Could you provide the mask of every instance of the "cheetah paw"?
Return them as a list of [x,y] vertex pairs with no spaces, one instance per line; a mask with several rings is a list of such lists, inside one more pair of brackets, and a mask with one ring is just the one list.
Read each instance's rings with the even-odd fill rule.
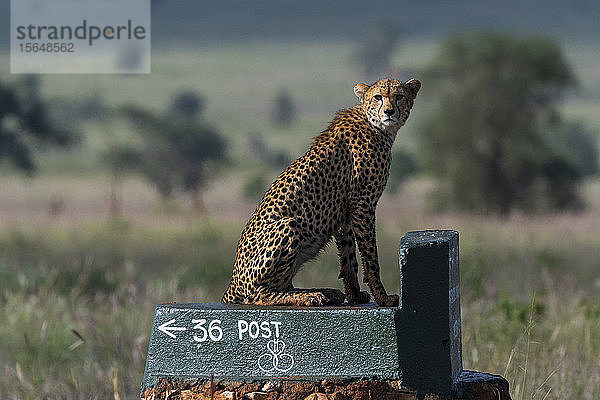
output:
[[370,296],[368,292],[364,291],[359,291],[356,293],[350,294],[346,296],[347,302],[350,304],[361,304],[368,303],[370,300]]
[[382,297],[376,298],[376,303],[377,301],[378,306],[385,307],[397,307],[399,304],[399,296],[397,295],[387,295]]
[[341,304],[345,301],[345,296],[343,292],[337,289],[322,289],[323,294],[327,297],[328,301],[327,305],[328,304],[334,305]]

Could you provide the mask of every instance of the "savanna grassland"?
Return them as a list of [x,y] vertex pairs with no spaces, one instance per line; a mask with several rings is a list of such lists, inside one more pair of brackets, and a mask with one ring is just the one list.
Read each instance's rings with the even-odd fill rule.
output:
[[[112,112],[132,102],[156,111],[164,109],[171,95],[183,88],[197,89],[207,101],[204,116],[228,138],[231,164],[218,171],[204,194],[207,215],[195,216],[184,196],[163,203],[150,186],[133,174],[120,177],[118,193],[123,209],[121,217],[108,218],[109,176],[102,165],[100,153],[112,143],[135,141],[131,126],[117,118],[84,123],[85,140],[75,149],[44,151],[40,157],[40,173],[27,178],[5,167],[0,170],[0,399],[137,399],[155,304],[165,302],[217,302],[227,284],[238,236],[257,199],[243,197],[244,181],[259,171],[269,182],[279,171],[248,155],[245,135],[258,131],[271,147],[296,158],[339,108],[355,103],[352,87],[357,73],[349,62],[353,48],[346,43],[226,46],[196,50],[160,50],[153,55],[152,76],[47,76],[42,80],[43,95],[55,102],[99,98]],[[378,210],[378,237],[383,279],[390,291],[398,292],[397,252],[399,239],[406,231],[433,228],[457,229],[460,233],[464,368],[502,374],[509,380],[514,399],[600,399],[600,183],[594,178],[582,187],[587,208],[577,213],[526,216],[516,215],[500,218],[433,212],[427,206],[434,182],[421,174],[407,181],[397,193],[385,192]],[[563,102],[565,115],[578,118],[594,129],[600,128],[600,77],[595,67],[600,61],[585,44],[565,49],[572,58],[583,87]],[[296,285],[338,287],[336,254],[331,247],[296,278]],[[403,72],[415,75],[436,51],[436,41],[422,39],[404,42],[395,57]],[[280,88],[292,93],[298,109],[298,120],[285,129],[269,122],[273,96]],[[414,115],[396,139],[396,145],[412,148],[427,104],[416,102]]]

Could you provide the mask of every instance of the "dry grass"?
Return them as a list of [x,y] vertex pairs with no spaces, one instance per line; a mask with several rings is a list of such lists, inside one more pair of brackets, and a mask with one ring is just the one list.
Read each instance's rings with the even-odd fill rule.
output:
[[[237,237],[254,203],[239,197],[241,180],[221,178],[206,194],[209,217],[195,218],[183,198],[168,206],[160,204],[151,189],[135,178],[125,178],[121,192],[124,203],[124,219],[108,221],[104,177],[61,177],[43,176],[29,183],[16,176],[3,176],[0,182],[0,321],[0,393],[2,398],[80,398],[137,397],[154,304],[167,301],[217,301],[227,281]],[[460,232],[464,360],[464,367],[507,375],[514,399],[594,399],[600,396],[600,307],[600,279],[597,273],[600,243],[600,213],[596,197],[600,189],[596,181],[585,187],[591,207],[583,214],[561,214],[532,217],[514,215],[504,220],[453,214],[436,215],[427,212],[423,200],[432,186],[425,180],[409,181],[400,195],[384,195],[378,211],[379,247],[384,281],[389,290],[398,291],[397,249],[400,236],[409,230],[432,228],[456,229]],[[302,270],[296,281],[299,286],[338,286],[336,253],[330,248],[316,261]],[[65,201],[65,210],[55,217],[48,213],[48,199],[59,190]]]

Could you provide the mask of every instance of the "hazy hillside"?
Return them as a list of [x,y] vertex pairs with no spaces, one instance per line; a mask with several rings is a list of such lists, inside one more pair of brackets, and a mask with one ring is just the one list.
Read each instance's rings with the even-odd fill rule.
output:
[[[381,0],[370,2],[359,0],[255,0],[251,1],[235,0],[154,0],[152,12],[152,39],[155,46],[175,45],[214,44],[231,41],[249,40],[298,41],[358,39],[375,24],[385,20],[397,24],[407,36],[439,35],[457,30],[491,28],[522,33],[544,34],[567,40],[596,40],[600,35],[600,27],[597,23],[597,17],[600,13],[600,3],[590,0],[563,1],[559,0],[508,1],[480,0],[449,0],[407,1]],[[4,27],[0,36],[0,46],[7,49],[10,0],[0,1],[0,26]]]
[[600,9],[600,3],[587,0],[567,2],[559,0],[544,1],[540,0],[529,1],[457,0],[402,1],[386,0],[367,2],[360,0],[328,0],[324,1],[264,0],[247,2],[236,0],[214,1],[180,1],[162,0],[155,3],[153,10],[153,38],[157,44],[179,40],[187,42],[250,39],[297,40],[360,38],[373,25],[381,21],[390,21],[398,24],[407,35],[436,35],[455,30],[493,28],[528,33],[545,34],[572,39],[580,39],[600,33],[596,18]]

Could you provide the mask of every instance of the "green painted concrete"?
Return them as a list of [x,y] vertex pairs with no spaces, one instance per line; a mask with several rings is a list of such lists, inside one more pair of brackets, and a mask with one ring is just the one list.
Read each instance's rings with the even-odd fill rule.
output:
[[398,329],[400,364],[404,383],[418,390],[433,393],[446,393],[462,370],[459,259],[458,233],[455,231],[437,230],[409,232],[400,240],[401,308]]
[[[399,369],[397,351],[396,320],[399,310],[395,308],[380,308],[373,305],[356,308],[294,308],[235,306],[227,306],[220,304],[157,305],[143,387],[151,386],[157,377],[216,377],[226,379],[236,379],[286,377],[309,379],[321,377],[370,377],[399,378]],[[203,325],[208,330],[206,335],[199,324],[201,320],[207,320]],[[163,325],[174,320],[170,325]],[[208,340],[200,341],[206,336]]]
[[151,388],[159,377],[182,379],[197,378],[204,379],[249,380],[275,378],[312,380],[325,378],[334,379],[364,378],[379,379],[401,379],[409,387],[424,393],[449,393],[461,369],[459,283],[458,260],[458,234],[453,231],[408,232],[402,239],[400,245],[401,307],[384,308],[375,305],[307,308],[241,306],[217,304],[163,304],[156,307],[142,389]]

